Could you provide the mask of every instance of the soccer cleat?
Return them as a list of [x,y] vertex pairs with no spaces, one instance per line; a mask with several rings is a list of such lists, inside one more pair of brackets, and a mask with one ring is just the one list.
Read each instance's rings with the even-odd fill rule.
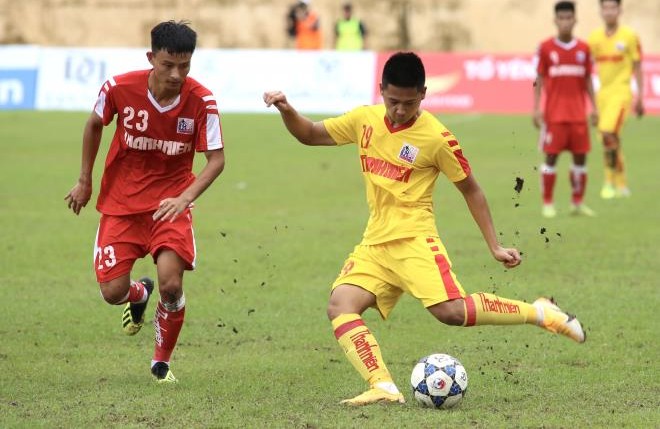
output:
[[377,387],[373,387],[365,392],[351,399],[342,400],[340,403],[352,406],[360,406],[378,403],[405,403],[405,399],[401,393],[393,394]]
[[616,189],[616,194],[614,195],[618,198],[627,198],[631,196],[631,192],[629,188],[625,187],[620,187]]
[[154,288],[154,281],[147,277],[145,277],[139,280],[144,286],[147,291],[147,300],[143,303],[127,303],[122,314],[122,324],[125,335],[133,336],[139,332],[144,323],[144,314],[150,297]]
[[164,362],[156,362],[151,368],[151,372],[154,377],[158,383],[162,384],[167,383],[176,383],[177,381],[170,369],[168,364]]
[[542,297],[534,301],[533,305],[543,317],[541,321],[536,323],[541,327],[551,332],[564,335],[574,340],[579,343],[583,343],[586,339],[586,335],[578,319],[573,315],[567,314],[558,307],[554,299]]
[[581,215],[590,217],[594,217],[597,215],[594,211],[584,204],[572,204],[570,210],[571,215]]
[[557,216],[557,212],[553,204],[544,204],[542,208],[542,213],[543,217],[548,218],[553,218]]
[[611,199],[615,197],[616,195],[616,191],[613,185],[608,183],[607,183],[605,184],[604,184],[600,192],[600,195],[602,199]]

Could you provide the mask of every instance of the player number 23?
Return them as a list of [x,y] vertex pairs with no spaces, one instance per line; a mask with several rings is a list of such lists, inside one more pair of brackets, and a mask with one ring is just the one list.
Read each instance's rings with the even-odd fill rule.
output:
[[[139,110],[136,115],[135,108],[128,106],[124,108],[124,116],[123,124],[125,129],[132,129],[134,128],[142,132],[146,130],[148,126],[148,112],[145,110]],[[136,117],[137,115],[137,120],[133,121]],[[133,126],[133,122],[135,123]]]
[[98,254],[98,269],[102,269],[106,267],[109,268],[113,267],[117,262],[114,249],[115,248],[111,245],[103,247]]

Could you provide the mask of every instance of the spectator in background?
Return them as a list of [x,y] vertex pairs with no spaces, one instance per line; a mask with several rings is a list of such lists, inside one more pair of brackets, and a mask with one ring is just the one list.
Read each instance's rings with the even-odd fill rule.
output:
[[366,48],[366,42],[367,32],[363,22],[359,19],[353,16],[353,7],[351,3],[347,2],[342,7],[343,13],[343,17],[336,22],[335,27],[335,41],[334,45],[336,50],[353,51],[362,50]]
[[287,43],[287,47],[291,47],[295,42],[297,33],[296,29],[297,17],[297,12],[299,7],[302,2],[298,0],[290,6],[288,12],[286,16],[286,21]]
[[309,0],[302,0],[296,10],[296,48],[302,50],[317,50],[322,49],[322,37],[320,27],[320,23],[318,15],[310,8]]

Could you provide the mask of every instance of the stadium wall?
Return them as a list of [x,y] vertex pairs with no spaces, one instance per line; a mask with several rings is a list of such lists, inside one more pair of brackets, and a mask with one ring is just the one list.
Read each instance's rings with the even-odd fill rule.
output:
[[[293,0],[0,0],[0,44],[34,44],[43,46],[136,47],[148,46],[150,29],[156,22],[169,19],[189,19],[200,35],[200,48],[281,49],[291,47],[285,31],[285,15]],[[553,0],[353,0],[356,15],[363,19],[370,33],[369,48],[378,51],[401,49],[453,52],[528,53],[534,50],[539,41],[555,33],[552,12]],[[624,0],[622,21],[637,30],[645,52],[660,54],[660,0]],[[311,0],[312,7],[320,16],[326,49],[332,48],[332,25],[341,13],[340,0]],[[601,25],[598,9],[598,0],[576,0],[578,19],[575,35],[585,38],[590,30]]]
[[[190,75],[206,85],[215,93],[222,112],[266,112],[262,99],[263,91],[273,89],[284,90],[300,110],[309,113],[341,113],[355,106],[380,102],[378,87],[382,65],[389,54],[370,51],[344,53],[332,51],[301,52],[290,50],[222,50],[201,48],[195,52]],[[0,110],[30,109],[91,111],[101,85],[110,77],[126,71],[149,68],[144,48],[76,48],[12,45],[0,47]],[[532,109],[532,83],[536,75],[532,55],[452,53],[421,52],[427,71],[427,96],[422,107],[435,112],[530,113]],[[660,115],[660,55],[645,57],[645,103],[649,114]]]

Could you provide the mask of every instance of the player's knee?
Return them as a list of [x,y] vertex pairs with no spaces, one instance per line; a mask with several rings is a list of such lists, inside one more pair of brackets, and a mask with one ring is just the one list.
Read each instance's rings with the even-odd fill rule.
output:
[[465,319],[463,300],[459,299],[454,300],[443,302],[430,307],[428,309],[438,321],[451,326],[463,326]]
[[183,289],[182,282],[180,278],[174,278],[170,279],[159,280],[159,291],[162,303],[176,303],[183,294]]

